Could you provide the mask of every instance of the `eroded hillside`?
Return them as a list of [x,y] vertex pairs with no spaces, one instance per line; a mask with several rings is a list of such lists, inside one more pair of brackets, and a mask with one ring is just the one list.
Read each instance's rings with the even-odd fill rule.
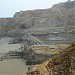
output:
[[33,29],[33,28],[36,29],[42,28],[42,30],[46,28],[53,27],[66,27],[67,29],[67,25],[69,29],[70,28],[75,25],[75,16],[74,12],[75,6],[74,7],[75,2],[74,1],[70,1],[70,2],[61,3],[53,5],[53,7],[51,8],[46,9],[32,10],[23,11],[17,12],[14,14],[13,18],[0,18],[0,30],[5,30],[6,31],[14,29],[30,29],[28,28]]

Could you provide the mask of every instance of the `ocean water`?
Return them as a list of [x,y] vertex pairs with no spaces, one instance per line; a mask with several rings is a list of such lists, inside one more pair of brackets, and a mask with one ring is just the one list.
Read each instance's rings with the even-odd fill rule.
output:
[[[3,61],[0,61],[0,75],[26,75],[26,74],[28,67],[25,63],[26,61],[22,59],[3,59]],[[4,37],[0,39],[0,57],[4,55],[6,54],[4,53],[8,53],[10,51],[14,51],[19,49],[20,45],[21,44],[8,44],[8,42],[13,38]]]

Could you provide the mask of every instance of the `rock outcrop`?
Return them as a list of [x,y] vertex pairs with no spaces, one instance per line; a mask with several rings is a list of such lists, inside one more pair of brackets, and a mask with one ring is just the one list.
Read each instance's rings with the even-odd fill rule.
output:
[[53,7],[48,9],[31,10],[16,12],[15,15],[14,14],[13,18],[1,18],[0,21],[0,30],[4,30],[19,29],[24,29],[33,28],[37,29],[41,28],[44,29],[42,28],[57,27],[66,27],[66,26],[70,27],[75,25],[75,11],[74,13],[75,9],[75,5],[74,7],[75,1],[68,1],[64,3],[61,3],[53,5]]

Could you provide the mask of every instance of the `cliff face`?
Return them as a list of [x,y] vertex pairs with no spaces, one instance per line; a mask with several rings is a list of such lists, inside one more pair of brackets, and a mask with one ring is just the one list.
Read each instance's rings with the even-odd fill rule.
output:
[[70,1],[70,2],[61,3],[53,5],[53,7],[48,9],[38,10],[32,10],[24,11],[16,12],[13,18],[1,19],[0,20],[0,27],[1,25],[0,29],[2,26],[2,28],[6,27],[4,28],[9,27],[11,27],[8,29],[12,28],[11,29],[13,28],[14,29],[18,28],[16,29],[26,29],[35,27],[37,30],[37,28],[41,28],[44,27],[42,28],[56,27],[56,26],[60,27],[67,26],[71,26],[75,25],[75,5],[74,7],[75,2],[74,1]]
[[27,29],[31,27],[32,25],[32,19],[27,18],[29,19],[19,18],[0,18],[0,30],[7,30],[20,29]]

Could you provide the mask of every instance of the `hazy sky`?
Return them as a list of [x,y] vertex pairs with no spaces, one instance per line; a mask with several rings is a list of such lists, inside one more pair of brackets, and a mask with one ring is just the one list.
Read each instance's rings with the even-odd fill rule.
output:
[[44,9],[49,8],[54,4],[56,4],[61,2],[65,2],[68,0],[0,0],[0,18],[3,17],[14,17],[12,16],[16,13],[14,12],[20,12],[18,11],[25,10],[23,11],[27,10],[40,9]]

